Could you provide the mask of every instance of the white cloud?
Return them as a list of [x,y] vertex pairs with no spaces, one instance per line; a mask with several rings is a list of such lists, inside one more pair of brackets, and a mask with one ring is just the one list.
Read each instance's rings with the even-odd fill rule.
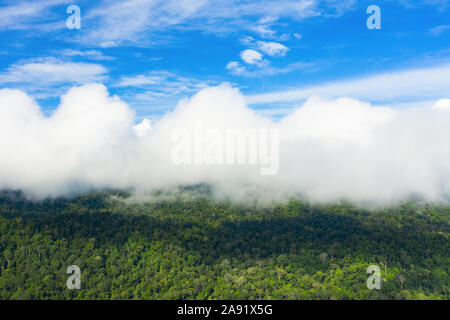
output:
[[282,44],[277,42],[271,41],[256,41],[253,37],[249,36],[247,36],[240,39],[239,40],[240,43],[253,49],[256,50],[260,51],[267,55],[272,57],[277,56],[285,56],[286,54],[289,50],[289,48]]
[[[450,134],[450,113],[437,108],[395,110],[389,107],[379,108],[357,100],[342,98],[336,100],[310,99],[290,115],[277,122],[260,116],[246,106],[244,96],[228,85],[204,89],[190,99],[182,101],[173,112],[168,113],[155,123],[144,121],[136,127],[132,109],[118,98],[108,96],[106,88],[100,85],[87,85],[70,90],[62,99],[61,104],[51,117],[43,116],[37,104],[26,94],[18,90],[0,89],[0,188],[23,189],[27,194],[39,197],[54,196],[106,187],[121,188],[133,187],[140,192],[202,182],[213,184],[221,196],[246,200],[250,191],[260,201],[278,200],[299,194],[316,201],[335,201],[341,199],[357,201],[373,201],[381,205],[417,194],[429,201],[449,201],[450,187],[450,150],[447,145]],[[182,127],[192,131],[199,120],[206,129],[222,130],[227,128],[258,129],[280,129],[280,170],[278,175],[261,177],[257,168],[245,166],[174,165],[170,159],[173,146],[172,133]]]
[[143,137],[144,137],[152,132],[152,123],[150,119],[143,119],[141,122],[133,127],[133,130],[136,136],[140,138]]
[[[319,15],[318,0],[253,0],[249,1],[229,0],[161,0],[148,1],[128,0],[103,1],[98,7],[88,11],[84,18],[92,27],[78,41],[90,43],[112,43],[117,45],[118,41],[129,42],[138,42],[142,44],[152,44],[152,39],[159,36],[162,30],[170,28],[187,28],[191,30],[201,30],[213,33],[252,29],[256,19],[261,23],[253,31],[269,36],[275,32],[266,25],[275,22],[278,17],[300,20]],[[320,5],[320,10],[326,11],[334,8]],[[149,33],[155,36],[149,38]]]
[[50,9],[58,5],[72,3],[72,0],[41,0],[39,1],[11,1],[11,5],[4,4],[0,9],[0,30],[5,29],[29,29],[35,27],[40,24],[43,24],[51,15],[48,14]]
[[433,107],[436,109],[445,110],[450,111],[450,99],[439,99],[441,100],[437,101]]
[[261,37],[266,38],[275,36],[276,32],[268,27],[269,26],[259,25],[258,26],[252,27],[251,30],[255,32],[261,36]]
[[408,0],[403,0],[399,2],[399,3],[410,9],[413,8],[418,8],[421,6],[435,6],[438,10],[442,11],[446,9],[449,5],[449,1],[447,0],[426,0],[422,1]]
[[92,63],[64,61],[56,58],[38,58],[19,62],[0,72],[0,84],[6,86],[14,84],[14,88],[23,89],[31,93],[36,97],[40,99],[45,99],[51,97],[57,97],[64,93],[69,88],[75,84],[84,84],[98,81],[102,82],[108,80],[108,69],[99,64]]
[[78,62],[67,62],[52,58],[42,58],[40,59],[35,59],[22,63],[15,64],[11,66],[5,71],[0,74],[0,83],[27,83],[40,84],[45,83],[49,84],[64,83],[84,83],[102,80],[108,71],[104,66],[97,64]]
[[[50,118],[43,117],[38,105],[22,91],[5,89],[0,90],[0,143],[5,149],[0,152],[0,188],[22,188],[38,195],[53,195],[69,192],[74,185],[94,182],[93,186],[104,186],[112,182],[109,170],[117,170],[116,175],[121,176],[120,163],[123,156],[118,153],[119,142],[130,135],[129,128],[133,127],[133,111],[117,98],[107,96],[106,88],[98,85],[85,85],[87,86],[72,89],[62,97],[61,105]],[[6,167],[13,171],[7,172]],[[125,154],[127,149],[121,149]],[[42,183],[47,180],[47,186]]]
[[[230,32],[240,30],[252,30],[264,37],[273,38],[276,33],[271,27],[283,18],[302,20],[314,17],[337,17],[355,8],[356,0],[251,0],[247,1],[233,0],[103,0],[92,6],[83,6],[81,2],[84,25],[88,26],[75,40],[103,47],[112,47],[127,43],[152,44],[161,40],[161,32],[170,28],[174,28],[205,31],[213,33]],[[65,28],[66,12],[55,8],[59,6],[73,4],[73,0],[26,0],[18,1],[8,0],[0,9],[0,29],[31,29],[48,32],[59,32]],[[423,3],[443,8],[447,7],[447,0],[431,0]],[[410,1],[402,1],[403,5]],[[287,39],[286,33],[282,38]]]
[[289,48],[288,48],[282,44],[275,42],[258,41],[257,44],[257,48],[258,46],[259,50],[268,55],[272,57],[276,56],[280,56],[282,57],[286,55],[286,54],[289,50]]
[[263,76],[287,73],[295,70],[308,67],[308,64],[298,62],[289,64],[288,66],[282,68],[272,67],[269,61],[263,58],[262,52],[271,57],[284,57],[289,50],[286,46],[276,42],[256,41],[253,37],[247,36],[239,40],[241,44],[248,46],[253,49],[243,50],[240,54],[241,59],[250,67],[242,66],[238,61],[232,61],[227,64],[226,69],[230,71],[234,75],[249,77],[259,77]]
[[240,55],[241,59],[246,63],[251,65],[255,65],[261,62],[263,58],[263,55],[257,51],[251,49],[247,49],[247,50],[242,51]]
[[432,36],[438,36],[443,33],[449,30],[450,30],[450,25],[442,25],[430,29],[429,32]]
[[333,9],[324,13],[325,16],[339,17],[341,16],[348,11],[349,11],[355,8],[357,4],[357,0],[327,0],[323,3],[328,6],[329,9]]
[[232,61],[227,64],[226,69],[230,71],[232,74],[236,75],[240,75],[245,74],[247,70],[246,69],[243,65],[242,67],[239,62],[235,61]]
[[178,100],[184,97],[215,83],[212,80],[204,81],[197,79],[184,77],[180,75],[164,70],[153,71],[143,74],[128,76],[123,76],[111,85],[116,88],[126,88],[126,94],[122,97],[134,105],[139,106],[146,112],[159,110],[170,109],[176,106]]
[[103,41],[105,42],[100,42],[100,47],[105,48],[118,47],[119,45],[119,41]]
[[61,51],[62,56],[75,57],[81,57],[94,60],[114,60],[114,58],[109,56],[105,56],[102,52],[95,50],[91,50],[83,51],[71,49],[66,49]]
[[239,62],[233,61],[228,63],[226,69],[230,71],[234,75],[241,76],[249,78],[253,78],[267,76],[271,76],[289,73],[298,70],[309,70],[315,68],[315,64],[299,62],[295,62],[288,65],[284,67],[277,67],[271,66],[265,59],[257,65],[258,68],[252,70],[248,70],[245,66],[242,66]]
[[119,87],[152,88],[165,93],[173,95],[184,92],[191,92],[208,86],[209,85],[214,83],[214,81],[203,81],[192,78],[187,78],[169,71],[163,70],[159,70],[157,71],[152,71],[146,74],[141,74],[133,76],[122,76],[119,80],[114,86]]
[[373,102],[381,102],[395,100],[398,102],[431,99],[440,99],[442,94],[450,91],[450,64],[445,64],[427,68],[404,70],[405,71],[390,72],[363,78],[358,78],[291,90],[253,95],[247,97],[248,103],[253,104],[270,103],[282,101],[301,101],[313,96],[319,95],[325,97],[333,98],[344,96],[360,99]]
[[247,37],[244,37],[240,39],[239,40],[240,43],[246,46],[249,46],[254,44],[255,43],[255,39],[254,38],[250,36],[245,36]]
[[277,16],[269,16],[261,18],[258,22],[260,24],[272,24],[278,20],[280,18]]
[[152,76],[142,75],[139,75],[135,76],[126,76],[121,78],[119,82],[116,86],[119,87],[139,87],[157,84],[160,84],[162,80],[163,80],[161,76]]

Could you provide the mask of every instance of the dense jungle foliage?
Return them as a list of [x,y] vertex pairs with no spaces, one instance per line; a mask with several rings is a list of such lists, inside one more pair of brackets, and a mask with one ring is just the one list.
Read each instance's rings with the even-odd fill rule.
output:
[[[0,299],[449,299],[449,239],[450,207],[415,203],[410,203],[382,209],[363,209],[347,203],[328,205],[312,205],[300,200],[267,207],[253,207],[225,201],[217,202],[207,197],[154,201],[142,204],[122,200],[129,196],[123,192],[95,192],[71,199],[48,200],[36,202],[26,200],[21,192],[0,192]],[[69,290],[66,285],[67,269],[71,264],[81,267],[81,290]],[[365,282],[370,275],[365,272],[371,264],[381,268],[382,286],[380,290],[369,290]]]

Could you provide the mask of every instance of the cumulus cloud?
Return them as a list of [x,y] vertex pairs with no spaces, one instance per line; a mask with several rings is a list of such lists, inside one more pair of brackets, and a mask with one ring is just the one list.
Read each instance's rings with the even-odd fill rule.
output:
[[236,61],[231,61],[227,64],[226,69],[229,70],[232,74],[236,75],[240,75],[245,74],[247,70],[246,69],[244,66],[240,65],[240,63]]
[[273,37],[276,33],[275,31],[271,29],[267,26],[262,25],[258,25],[251,28],[251,30],[260,35],[261,37],[265,38],[269,37]]
[[[160,120],[152,122],[145,120],[136,126],[134,110],[116,96],[110,96],[104,85],[93,84],[72,88],[62,97],[61,104],[50,117],[44,116],[36,102],[22,90],[0,89],[0,189],[21,189],[31,196],[38,197],[65,195],[97,188],[131,188],[143,192],[189,184],[211,183],[219,196],[242,200],[251,196],[268,201],[299,195],[315,201],[333,201],[341,199],[385,203],[415,195],[430,201],[448,201],[450,192],[450,149],[448,141],[450,134],[450,116],[447,99],[425,108],[397,110],[389,107],[373,107],[369,103],[347,98],[329,100],[313,97],[289,115],[278,121],[261,116],[247,106],[243,95],[236,89],[227,84],[202,90],[190,99],[181,101],[175,110],[164,115]],[[199,122],[206,129],[219,131],[231,128],[249,129],[277,129],[279,133],[279,173],[271,176],[261,176],[257,167],[250,165],[176,165],[170,160],[174,145],[173,133],[181,129],[193,131]]]
[[445,110],[450,111],[450,99],[440,99],[435,103],[433,107],[437,109]]
[[143,137],[150,133],[152,129],[152,125],[151,120],[147,119],[143,119],[142,122],[141,122],[133,127],[134,132],[137,137]]
[[284,57],[289,50],[289,48],[280,43],[264,41],[256,41],[250,35],[239,40],[241,44],[251,47],[248,49],[241,51],[240,56],[242,60],[246,65],[242,65],[236,61],[232,61],[227,64],[226,69],[230,71],[231,74],[239,76],[252,77],[257,77],[287,73],[296,70],[310,67],[311,64],[300,62],[295,62],[281,68],[271,66],[270,61],[264,58],[264,54],[270,57]]
[[262,59],[263,59],[263,55],[259,52],[255,50],[249,49],[242,51],[240,55],[242,60],[246,63],[251,65],[255,65],[256,64],[261,63]]
[[276,56],[280,56],[282,57],[286,55],[286,54],[289,50],[289,48],[288,48],[282,44],[275,42],[258,41],[257,44],[258,48],[264,53],[272,57]]

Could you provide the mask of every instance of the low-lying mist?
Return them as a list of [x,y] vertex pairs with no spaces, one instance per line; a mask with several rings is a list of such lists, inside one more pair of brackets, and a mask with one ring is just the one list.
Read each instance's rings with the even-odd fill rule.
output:
[[[144,120],[136,126],[134,110],[116,96],[110,96],[104,85],[92,84],[73,88],[62,97],[60,105],[49,118],[45,116],[36,102],[27,94],[18,90],[0,89],[0,189],[22,190],[29,198],[38,199],[71,195],[106,188],[135,190],[134,199],[144,198],[156,190],[169,190],[178,186],[204,184],[214,186],[213,197],[243,201],[273,202],[299,196],[315,202],[329,202],[343,200],[362,203],[388,204],[414,197],[431,202],[450,202],[450,100],[444,98],[426,108],[395,109],[388,107],[375,107],[367,103],[347,98],[329,100],[313,97],[289,115],[277,121],[262,116],[247,106],[243,94],[228,84],[204,89],[191,98],[180,102],[174,111],[166,113],[157,121]],[[277,130],[279,137],[279,147],[272,150],[271,161],[278,161],[276,174],[261,175],[261,164],[177,164],[173,162],[174,132],[181,130],[194,133],[199,122],[205,131],[221,132],[229,129],[252,130]],[[207,135],[200,137],[207,146],[218,141]]]

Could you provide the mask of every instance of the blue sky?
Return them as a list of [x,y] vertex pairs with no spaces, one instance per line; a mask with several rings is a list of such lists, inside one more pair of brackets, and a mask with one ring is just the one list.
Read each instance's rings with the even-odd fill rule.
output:
[[[400,107],[407,105],[420,105],[429,101],[450,97],[450,0],[403,1],[305,0],[249,1],[219,0],[154,0],[96,1],[53,0],[33,1],[1,0],[0,5],[0,88],[22,89],[36,98],[48,114],[58,105],[60,96],[73,86],[91,82],[103,82],[112,94],[116,94],[135,109],[139,117],[156,117],[173,108],[180,99],[191,96],[206,86],[230,82],[245,94],[251,107],[275,117],[284,115],[311,95],[352,97],[376,104],[389,104]],[[381,9],[381,30],[369,30],[366,26],[367,15],[366,10],[369,5],[378,5]],[[66,26],[67,15],[66,10],[69,5],[78,5],[81,10],[81,29],[70,30]]]

